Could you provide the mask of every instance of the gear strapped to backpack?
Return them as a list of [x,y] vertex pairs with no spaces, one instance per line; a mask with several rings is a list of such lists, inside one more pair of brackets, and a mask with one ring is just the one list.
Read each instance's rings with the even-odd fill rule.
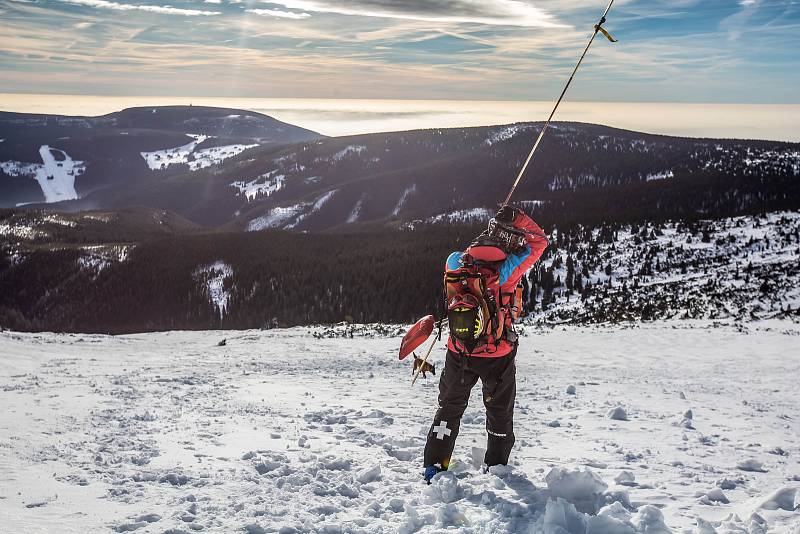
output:
[[463,345],[467,353],[471,352],[478,346],[496,346],[510,326],[511,316],[498,302],[500,298],[499,274],[497,270],[497,262],[478,262],[466,253],[461,257],[460,267],[453,269],[447,268],[444,279],[444,292],[447,315],[451,336]]

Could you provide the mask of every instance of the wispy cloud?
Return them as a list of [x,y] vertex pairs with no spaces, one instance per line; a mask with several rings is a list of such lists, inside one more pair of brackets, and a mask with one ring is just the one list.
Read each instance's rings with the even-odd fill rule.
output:
[[166,5],[165,6],[140,4],[133,4],[123,3],[105,0],[59,0],[63,3],[103,9],[107,9],[121,11],[139,11],[170,15],[193,16],[212,16],[222,14],[218,11],[213,11],[193,9],[177,8]]
[[528,3],[516,0],[335,0],[269,0],[268,3],[280,5],[290,9],[297,9],[305,11],[346,15],[439,22],[452,22],[531,27],[553,27],[559,25],[550,14]]
[[[26,2],[0,0],[0,92],[102,92],[108,94],[146,94],[434,99],[463,98],[483,100],[548,99],[557,96],[605,4],[605,0],[145,0],[69,0]],[[736,102],[799,102],[800,68],[800,17],[797,0],[617,0],[607,26],[621,43],[596,42],[568,95],[569,100]],[[179,16],[194,16],[191,24],[181,23]]]
[[310,13],[300,12],[301,13],[272,9],[247,9],[246,12],[262,16],[300,20],[311,17]]

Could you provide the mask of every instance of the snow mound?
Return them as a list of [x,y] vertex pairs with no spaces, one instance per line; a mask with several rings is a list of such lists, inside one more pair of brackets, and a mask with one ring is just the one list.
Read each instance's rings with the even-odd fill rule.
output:
[[628,421],[628,416],[626,410],[620,406],[618,406],[608,411],[607,416],[609,419],[623,421]]
[[718,487],[716,487],[707,492],[704,496],[701,497],[700,502],[710,505],[718,503],[725,504],[729,504],[730,502],[728,498],[724,493],[722,489]]
[[736,467],[742,471],[751,472],[766,472],[761,461],[753,458],[745,459],[738,462]]
[[431,503],[451,503],[456,501],[459,497],[459,493],[458,482],[455,473],[448,471],[443,471],[434,476],[431,481],[431,485],[425,489],[425,494]]
[[597,513],[602,503],[602,496],[609,486],[595,473],[589,469],[582,471],[578,470],[572,471],[557,467],[552,469],[545,479],[550,495],[554,498],[561,498],[573,505],[579,511],[586,513]]
[[779,489],[769,496],[760,506],[760,508],[768,510],[776,510],[780,509],[790,511],[794,511],[800,509],[800,488],[794,487],[784,487]]

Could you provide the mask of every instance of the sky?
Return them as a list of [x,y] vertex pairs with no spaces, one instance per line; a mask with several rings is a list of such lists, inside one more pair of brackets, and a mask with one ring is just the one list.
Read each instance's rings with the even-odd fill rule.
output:
[[[557,96],[606,4],[601,0],[0,0],[0,93],[308,98],[490,100],[551,100]],[[613,44],[597,39],[568,97],[575,101],[800,104],[800,0],[616,0],[605,26],[620,42]]]

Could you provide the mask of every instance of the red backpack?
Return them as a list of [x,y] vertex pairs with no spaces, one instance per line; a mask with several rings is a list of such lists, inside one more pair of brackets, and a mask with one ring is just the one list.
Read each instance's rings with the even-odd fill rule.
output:
[[508,339],[514,334],[511,326],[519,308],[517,295],[521,298],[521,290],[509,295],[501,295],[498,269],[501,262],[485,262],[476,260],[467,254],[463,254],[461,261],[461,267],[454,269],[446,269],[444,279],[444,295],[450,333],[454,343],[468,353],[472,353],[477,347],[483,347],[485,352],[493,353],[504,336]]

